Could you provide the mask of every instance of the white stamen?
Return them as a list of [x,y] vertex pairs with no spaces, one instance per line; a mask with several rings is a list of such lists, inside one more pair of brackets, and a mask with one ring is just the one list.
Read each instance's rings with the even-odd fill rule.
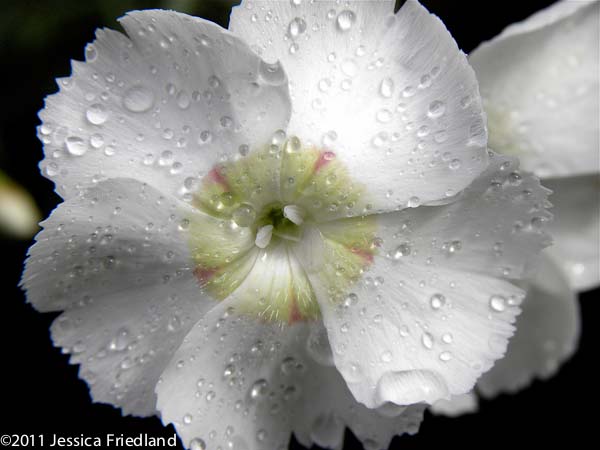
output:
[[263,249],[267,247],[271,240],[273,231],[273,225],[265,225],[259,229],[256,235],[255,242],[256,246]]
[[295,224],[299,226],[304,222],[305,213],[304,209],[299,206],[295,205],[286,205],[283,211],[285,219],[286,218]]

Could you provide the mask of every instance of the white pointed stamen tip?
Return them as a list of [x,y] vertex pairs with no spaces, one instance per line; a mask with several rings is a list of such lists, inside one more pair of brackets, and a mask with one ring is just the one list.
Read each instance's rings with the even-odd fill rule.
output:
[[292,222],[297,225],[301,225],[304,221],[305,211],[300,207],[296,205],[286,205],[283,211],[285,219],[286,218]]
[[259,229],[256,235],[255,242],[256,246],[262,249],[266,248],[270,242],[272,237],[273,229],[273,225],[265,225]]

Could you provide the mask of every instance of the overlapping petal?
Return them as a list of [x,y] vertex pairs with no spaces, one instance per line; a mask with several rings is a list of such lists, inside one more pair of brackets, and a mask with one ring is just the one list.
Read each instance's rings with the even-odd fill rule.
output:
[[580,291],[596,288],[600,283],[600,175],[595,175],[543,180],[545,185],[553,191],[550,199],[553,205],[554,221],[550,224],[549,231],[553,237],[554,241],[548,252],[559,266],[563,269],[563,273],[567,276],[573,289]]
[[336,369],[329,365],[330,353],[327,341],[323,341],[318,329],[310,332],[307,324],[299,322],[289,326],[270,323],[257,324],[254,319],[244,314],[238,315],[238,300],[235,294],[212,310],[192,328],[157,386],[158,404],[164,421],[174,423],[185,445],[191,447],[202,442],[207,448],[286,449],[292,433],[307,447],[314,443],[326,448],[341,449],[344,430],[347,424],[367,448],[385,448],[395,434],[416,433],[424,407],[416,405],[407,409],[370,410],[356,402]]
[[[340,301],[339,294],[324,268],[314,264],[308,274],[317,296],[332,345],[335,362],[358,401],[372,408],[388,401],[398,404],[410,404],[423,401],[430,403],[449,396],[468,392],[482,373],[490,369],[494,361],[503,356],[524,292],[500,277],[521,278],[524,272],[522,252],[535,254],[549,242],[543,230],[549,215],[545,210],[547,191],[531,176],[518,174],[514,161],[496,154],[487,172],[453,204],[402,211],[378,221],[381,254],[376,256],[361,280],[353,286],[344,301]],[[436,223],[436,232],[427,225]]]
[[118,405],[125,413],[144,416],[156,413],[154,387],[164,368],[190,328],[213,303],[201,290],[190,265],[190,252],[181,224],[185,217],[195,213],[186,205],[137,181],[129,179],[116,179],[103,182],[60,205],[43,224],[44,229],[36,238],[37,242],[30,250],[22,283],[28,294],[28,300],[39,311],[64,311],[52,325],[53,343],[71,355],[71,363],[81,364],[80,376],[89,383],[93,400]]
[[563,0],[520,23],[511,25],[491,41],[483,44],[471,53],[469,60],[476,71],[487,114],[491,148],[499,152],[519,156],[523,169],[534,172],[540,177],[577,175],[597,173],[600,168],[599,153],[600,119],[598,70],[600,50],[599,25],[600,3],[596,1],[567,1]]
[[571,356],[577,347],[580,326],[579,309],[576,296],[570,287],[564,274],[551,258],[545,256],[537,274],[528,284],[527,295],[521,307],[523,311],[517,321],[517,331],[509,344],[507,355],[496,363],[493,368],[480,379],[477,384],[478,391],[488,398],[502,392],[514,392],[527,386],[536,378],[546,379],[555,374],[561,364]]
[[457,417],[466,414],[476,412],[478,409],[478,400],[476,392],[472,391],[461,395],[453,396],[448,400],[440,400],[431,406],[430,409],[434,414],[442,415],[450,417]]
[[183,196],[192,190],[195,182],[222,158],[231,158],[248,151],[250,145],[264,146],[275,130],[286,127],[290,112],[287,78],[282,70],[265,64],[237,37],[209,21],[173,12],[149,10],[130,13],[120,20],[129,37],[111,30],[98,30],[96,41],[86,48],[86,62],[73,62],[73,76],[59,81],[60,92],[47,98],[45,107],[40,113],[39,135],[44,144],[46,158],[41,164],[44,174],[55,181],[57,192],[67,199],[81,188],[107,178],[132,176],[141,181],[150,183],[165,193]]
[[474,73],[441,21],[429,13],[416,1],[408,0],[395,16],[392,1],[307,2],[246,1],[232,11],[230,29],[245,40],[270,63],[279,60],[288,75],[293,106],[288,133],[335,152],[348,168],[352,178],[368,186],[371,195],[368,203],[362,202],[353,213],[361,213],[365,207],[372,210],[393,210],[445,199],[466,187],[487,165],[486,143],[487,135]]

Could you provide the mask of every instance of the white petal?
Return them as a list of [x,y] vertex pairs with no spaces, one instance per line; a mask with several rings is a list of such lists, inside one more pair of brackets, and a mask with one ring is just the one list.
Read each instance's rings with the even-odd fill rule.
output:
[[[517,176],[516,162],[495,154],[489,169],[451,205],[423,207],[378,216],[378,235],[383,255],[377,255],[360,282],[349,289],[359,298],[357,305],[344,306],[329,300],[329,281],[316,269],[308,272],[317,295],[332,344],[335,362],[358,401],[372,408],[386,402],[409,404],[423,401],[429,403],[471,390],[477,378],[503,356],[507,341],[513,331],[512,323],[518,313],[522,290],[498,278],[506,276],[520,278],[531,260],[547,241],[541,217],[550,216],[544,208],[547,191],[531,176]],[[331,221],[330,227],[342,226]]]
[[178,230],[180,216],[188,208],[172,198],[165,198],[153,189],[134,180],[114,179],[100,184],[79,197],[73,197],[60,205],[43,224],[44,229],[37,237],[37,242],[30,250],[22,283],[27,292],[28,301],[41,311],[66,310],[51,326],[54,344],[71,354],[70,363],[81,364],[80,377],[88,382],[93,400],[122,407],[123,413],[143,416],[155,413],[154,387],[162,371],[189,329],[212,303],[203,295],[191,270],[185,234]]
[[521,160],[523,168],[540,176],[561,176],[594,173],[599,170],[599,53],[599,1],[562,1],[518,24],[511,25],[492,41],[483,44],[470,55],[470,61],[477,74],[487,114],[490,137],[489,145],[496,151],[518,155]]
[[577,347],[580,326],[579,309],[576,297],[560,269],[549,257],[544,257],[537,276],[531,282],[527,295],[522,305],[522,313],[517,320],[517,330],[509,345],[506,356],[501,360],[497,361],[493,368],[478,381],[477,388],[486,397],[494,396],[502,392],[515,392],[527,386],[536,378],[546,379],[555,374],[562,363],[572,355]]
[[205,173],[222,157],[235,157],[242,145],[264,145],[276,129],[285,128],[291,111],[285,73],[281,70],[273,72],[238,38],[216,25],[201,19],[170,11],[150,10],[130,13],[120,20],[129,37],[111,30],[98,30],[96,41],[88,46],[86,52],[87,63],[73,62],[73,76],[59,81],[60,92],[47,98],[45,108],[39,113],[43,123],[39,128],[39,137],[44,142],[46,158],[41,164],[45,174],[55,182],[58,193],[67,197],[95,181],[112,177],[132,177],[151,184],[166,193],[182,195],[189,192],[186,186],[196,178]]
[[302,323],[282,327],[278,324],[257,322],[253,317],[238,315],[235,310],[236,301],[233,297],[222,302],[193,327],[157,385],[158,403],[164,423],[173,422],[186,447],[195,439],[201,440],[210,448],[244,448],[250,450],[287,448],[292,430],[304,445],[310,446],[314,441],[328,448],[342,448],[344,425],[349,424],[360,440],[375,442],[373,448],[386,447],[393,435],[405,432],[416,432],[422,413],[422,406],[410,408],[398,417],[387,418],[356,403],[341,377],[333,367],[320,366],[306,353],[308,327]]
[[453,396],[448,400],[440,400],[431,406],[430,409],[434,414],[452,417],[457,417],[465,414],[477,412],[478,408],[478,400],[477,396],[473,391],[462,395]]
[[388,210],[428,203],[453,195],[468,185],[487,166],[486,135],[483,114],[474,73],[442,23],[415,1],[408,0],[395,16],[392,1],[307,2],[302,2],[298,6],[286,1],[246,2],[232,11],[230,29],[243,38],[269,61],[279,59],[289,76],[293,110],[288,133],[334,152],[348,167],[352,177],[367,186],[372,197],[363,200],[374,210]]
[[554,206],[552,210],[555,218],[548,229],[554,240],[553,245],[548,249],[548,253],[553,256],[554,261],[562,267],[564,273],[568,278],[573,289],[581,291],[596,288],[600,283],[600,177],[596,175],[572,177],[560,179],[547,179],[543,183],[553,191],[550,200]]
[[487,170],[451,204],[434,207],[424,207],[378,216],[379,229],[378,234],[382,239],[381,247],[384,254],[399,261],[431,267],[439,266],[511,279],[525,278],[534,264],[536,256],[542,248],[550,243],[550,238],[545,231],[552,216],[545,208],[549,206],[546,200],[550,191],[541,186],[537,178],[519,171],[517,159],[492,153],[491,163]]

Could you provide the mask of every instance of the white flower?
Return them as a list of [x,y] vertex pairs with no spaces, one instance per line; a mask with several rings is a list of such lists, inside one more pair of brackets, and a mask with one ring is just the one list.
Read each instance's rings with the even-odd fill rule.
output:
[[[599,80],[599,29],[600,1],[561,1],[524,21],[510,26],[490,42],[484,43],[470,55],[470,61],[477,74],[488,120],[490,147],[497,151],[518,156],[524,169],[536,173],[553,192],[550,198],[554,220],[548,227],[554,239],[553,245],[545,251],[539,272],[523,285],[528,291],[518,323],[516,335],[511,341],[507,355],[479,380],[477,387],[482,396],[490,397],[502,392],[513,392],[526,386],[536,377],[546,378],[554,374],[562,362],[569,358],[576,349],[579,335],[579,310],[575,292],[597,287],[600,282],[599,254],[600,245]],[[476,398],[472,395],[452,402],[436,405],[436,410],[454,415],[476,409]]]
[[52,214],[31,250],[23,280],[30,302],[41,311],[65,311],[52,326],[53,342],[72,354],[96,401],[111,403],[127,413],[142,416],[160,413],[164,422],[173,422],[186,447],[277,449],[287,446],[292,430],[302,444],[340,448],[346,424],[369,449],[386,447],[394,434],[416,432],[425,403],[470,391],[478,377],[503,355],[524,292],[509,282],[525,276],[531,259],[548,241],[543,229],[550,215],[545,209],[547,192],[533,176],[518,173],[515,159],[488,153],[484,117],[474,73],[441,22],[412,0],[393,15],[394,1],[306,2],[294,1],[245,2],[232,11],[230,32],[204,20],[166,11],[137,11],[120,20],[128,36],[102,29],[86,51],[86,63],[73,62],[73,76],[60,82],[61,92],[48,98],[39,131],[47,155],[41,165],[65,200]]

